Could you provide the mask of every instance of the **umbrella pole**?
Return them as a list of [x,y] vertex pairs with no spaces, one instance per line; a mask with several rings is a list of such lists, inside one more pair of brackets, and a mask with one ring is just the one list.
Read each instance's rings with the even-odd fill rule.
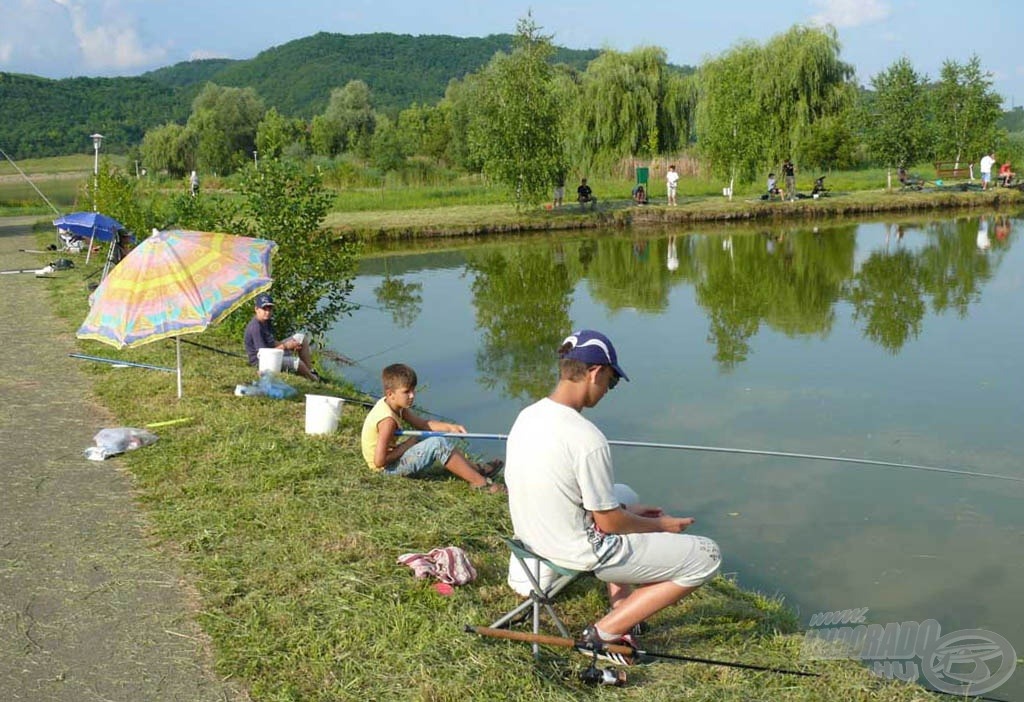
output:
[[181,356],[180,337],[175,337],[176,341],[176,356],[177,364],[176,362],[177,374],[177,395],[178,399],[182,399],[182,371]]
[[85,263],[88,264],[89,262],[94,241],[95,235],[95,226],[92,233],[90,237],[89,244],[87,251],[87,255]]

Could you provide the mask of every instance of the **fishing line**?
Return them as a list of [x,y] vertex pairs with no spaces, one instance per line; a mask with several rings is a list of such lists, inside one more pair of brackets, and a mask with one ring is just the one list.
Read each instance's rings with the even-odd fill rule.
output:
[[[965,476],[1005,480],[1024,483],[1024,477],[1022,477],[924,465],[900,463],[869,459],[764,450],[694,445],[615,440],[607,440],[610,445],[710,452],[768,456],[851,463],[879,467],[890,467]],[[436,436],[466,439],[507,440],[508,435],[502,434],[468,433],[464,434],[439,432],[400,430],[399,434],[414,436]]]
[[221,354],[235,357],[244,358],[245,355],[237,352],[233,352],[220,349],[197,342],[191,341],[183,338],[180,340],[184,343],[211,351]]
[[594,650],[599,653],[605,651],[633,658],[646,656],[665,659],[744,669],[781,674],[808,677],[820,677],[819,673],[752,664],[703,658],[676,654],[633,649],[629,646],[611,643],[605,644],[585,644],[569,638],[521,632],[485,627],[466,625],[463,629],[468,633],[475,633],[479,635],[569,648]]
[[31,186],[36,192],[51,208],[59,218],[62,213],[50,202],[34,183],[1,148],[0,152],[4,157]]

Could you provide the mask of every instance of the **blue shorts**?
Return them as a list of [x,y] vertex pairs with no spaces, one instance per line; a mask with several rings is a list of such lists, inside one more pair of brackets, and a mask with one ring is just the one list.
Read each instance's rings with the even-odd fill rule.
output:
[[454,445],[449,439],[442,437],[429,437],[419,441],[405,452],[399,460],[386,466],[383,472],[389,475],[405,476],[417,474],[429,468],[435,463],[446,464],[454,450]]

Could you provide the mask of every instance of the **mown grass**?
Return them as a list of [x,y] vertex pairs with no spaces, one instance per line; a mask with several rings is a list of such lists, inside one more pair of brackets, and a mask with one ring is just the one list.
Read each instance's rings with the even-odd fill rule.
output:
[[[511,527],[504,498],[470,491],[462,481],[436,475],[420,480],[388,478],[370,472],[359,455],[358,435],[365,409],[346,403],[339,432],[323,438],[305,435],[303,401],[233,396],[233,386],[252,380],[254,371],[241,359],[183,345],[184,399],[176,401],[173,374],[96,364],[84,365],[98,395],[124,426],[188,419],[155,429],[160,441],[123,457],[149,515],[155,539],[179,558],[200,594],[197,617],[211,639],[218,674],[246,687],[254,700],[582,700],[597,697],[630,700],[931,700],[919,688],[880,681],[854,662],[803,662],[797,621],[780,598],[748,593],[721,577],[680,605],[656,616],[644,645],[653,650],[787,667],[807,667],[823,674],[818,678],[801,678],[703,665],[666,663],[631,670],[627,688],[588,688],[577,679],[587,660],[569,650],[548,650],[535,662],[527,644],[485,639],[463,633],[464,624],[487,624],[518,601],[504,583],[508,557],[499,540]],[[462,546],[478,570],[479,579],[444,598],[395,561],[400,554],[447,545]],[[81,265],[52,280],[53,304],[71,336],[87,312],[87,280],[96,267]],[[560,613],[577,630],[600,615],[605,606],[602,587],[585,580],[561,597]],[[79,342],[82,353],[173,367],[174,344],[165,341],[121,352],[98,344]],[[237,353],[241,344],[218,327],[192,340]],[[327,389],[290,376],[286,379],[302,392],[355,396],[335,368],[341,387]]]

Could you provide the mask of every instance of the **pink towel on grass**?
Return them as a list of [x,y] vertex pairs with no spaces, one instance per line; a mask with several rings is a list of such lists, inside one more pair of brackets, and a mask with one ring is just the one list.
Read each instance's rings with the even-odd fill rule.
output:
[[464,550],[458,547],[449,546],[442,548],[435,548],[425,554],[411,553],[403,554],[398,557],[397,562],[411,567],[417,580],[433,576],[446,584],[463,585],[475,579],[477,575]]

